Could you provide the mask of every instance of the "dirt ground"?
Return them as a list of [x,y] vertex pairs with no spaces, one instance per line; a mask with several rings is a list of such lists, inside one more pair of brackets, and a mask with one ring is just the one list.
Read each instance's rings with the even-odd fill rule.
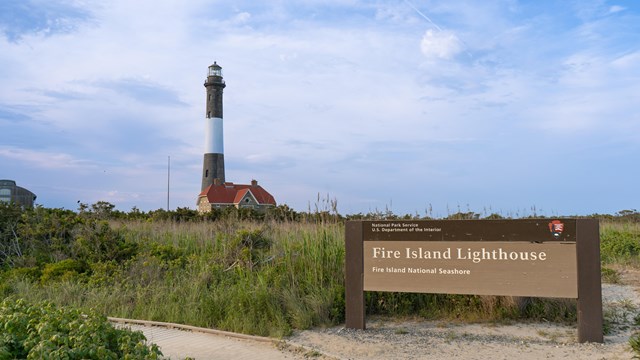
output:
[[337,327],[304,331],[295,334],[286,342],[301,345],[308,349],[307,355],[327,358],[344,359],[515,359],[523,360],[544,359],[633,359],[633,354],[628,343],[629,337],[639,328],[634,323],[634,318],[640,311],[640,271],[632,269],[617,269],[621,276],[620,284],[603,284],[603,309],[605,318],[611,323],[611,330],[606,336],[603,344],[590,343],[578,344],[576,327],[549,323],[479,324],[468,324],[437,322],[409,319],[398,320],[381,318],[367,318],[367,330],[354,330]]

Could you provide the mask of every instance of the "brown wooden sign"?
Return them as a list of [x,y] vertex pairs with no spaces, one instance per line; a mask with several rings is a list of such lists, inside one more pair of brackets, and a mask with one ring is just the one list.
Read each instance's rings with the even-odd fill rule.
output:
[[528,219],[522,220],[370,221],[350,221],[346,227],[346,313],[347,327],[365,329],[364,304],[364,291],[379,291],[547,297],[578,299],[578,341],[603,342],[598,221],[589,219]]
[[424,292],[428,293],[529,296],[548,297],[577,298],[576,255],[575,243],[570,244],[550,243],[515,243],[501,242],[491,243],[463,242],[432,242],[418,244],[414,241],[364,241],[364,291]]

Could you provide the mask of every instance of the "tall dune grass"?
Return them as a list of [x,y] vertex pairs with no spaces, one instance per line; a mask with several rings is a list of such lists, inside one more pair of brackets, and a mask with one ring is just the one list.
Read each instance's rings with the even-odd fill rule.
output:
[[[45,282],[37,269],[14,269],[7,272],[0,287],[0,296],[21,297],[33,302],[44,300],[84,309],[92,308],[105,315],[111,316],[172,322],[275,337],[287,336],[292,330],[341,323],[344,319],[344,224],[337,221],[287,222],[221,219],[216,221],[194,221],[190,222],[134,220],[118,221],[112,219],[109,226],[127,241],[136,244],[136,254],[125,260],[105,260],[89,262],[82,271],[78,267],[61,268],[60,263],[52,264],[51,274]],[[367,314],[418,316],[433,319],[449,319],[497,321],[521,318],[563,321],[575,321],[575,301],[476,296],[366,292]],[[604,222],[601,227],[603,240],[603,260],[637,262],[638,224],[622,225]],[[625,246],[619,247],[620,239],[626,239]]]
[[50,300],[60,304],[83,308],[92,308],[111,316],[174,322],[277,337],[289,334],[292,329],[331,324],[342,317],[344,280],[343,271],[344,256],[343,226],[339,224],[308,224],[302,223],[270,224],[249,222],[237,223],[223,221],[210,223],[204,222],[186,223],[166,222],[162,223],[130,222],[122,224],[112,224],[130,240],[138,242],[143,250],[135,257],[121,264],[94,264],[90,272],[43,284],[23,279],[15,279],[9,294],[33,301]]
[[602,221],[600,230],[601,246],[601,256],[603,264],[614,264],[632,266],[636,267],[640,266],[640,223],[636,222],[624,222]]

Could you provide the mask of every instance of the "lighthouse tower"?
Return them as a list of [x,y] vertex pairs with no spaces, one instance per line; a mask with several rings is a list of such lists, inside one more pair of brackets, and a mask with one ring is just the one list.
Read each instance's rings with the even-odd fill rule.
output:
[[223,90],[226,86],[222,76],[222,68],[216,62],[208,67],[208,74],[204,84],[206,91],[206,118],[205,147],[203,167],[201,191],[203,191],[218,179],[220,184],[225,183],[224,155],[223,144]]
[[276,202],[273,196],[258,184],[257,180],[253,179],[250,184],[235,184],[225,180],[223,141],[223,90],[226,86],[222,76],[222,69],[216,62],[208,67],[208,74],[204,84],[206,91],[206,124],[205,147],[201,189],[196,204],[200,213],[205,213],[217,209],[234,207],[238,209],[244,208],[259,211],[265,211],[276,206]]

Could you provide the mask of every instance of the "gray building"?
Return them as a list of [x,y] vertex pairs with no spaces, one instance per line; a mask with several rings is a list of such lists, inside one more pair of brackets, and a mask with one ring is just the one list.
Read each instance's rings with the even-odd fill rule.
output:
[[26,189],[16,185],[16,182],[12,180],[0,180],[0,202],[14,203],[24,208],[32,208],[36,199],[36,195],[30,191]]

